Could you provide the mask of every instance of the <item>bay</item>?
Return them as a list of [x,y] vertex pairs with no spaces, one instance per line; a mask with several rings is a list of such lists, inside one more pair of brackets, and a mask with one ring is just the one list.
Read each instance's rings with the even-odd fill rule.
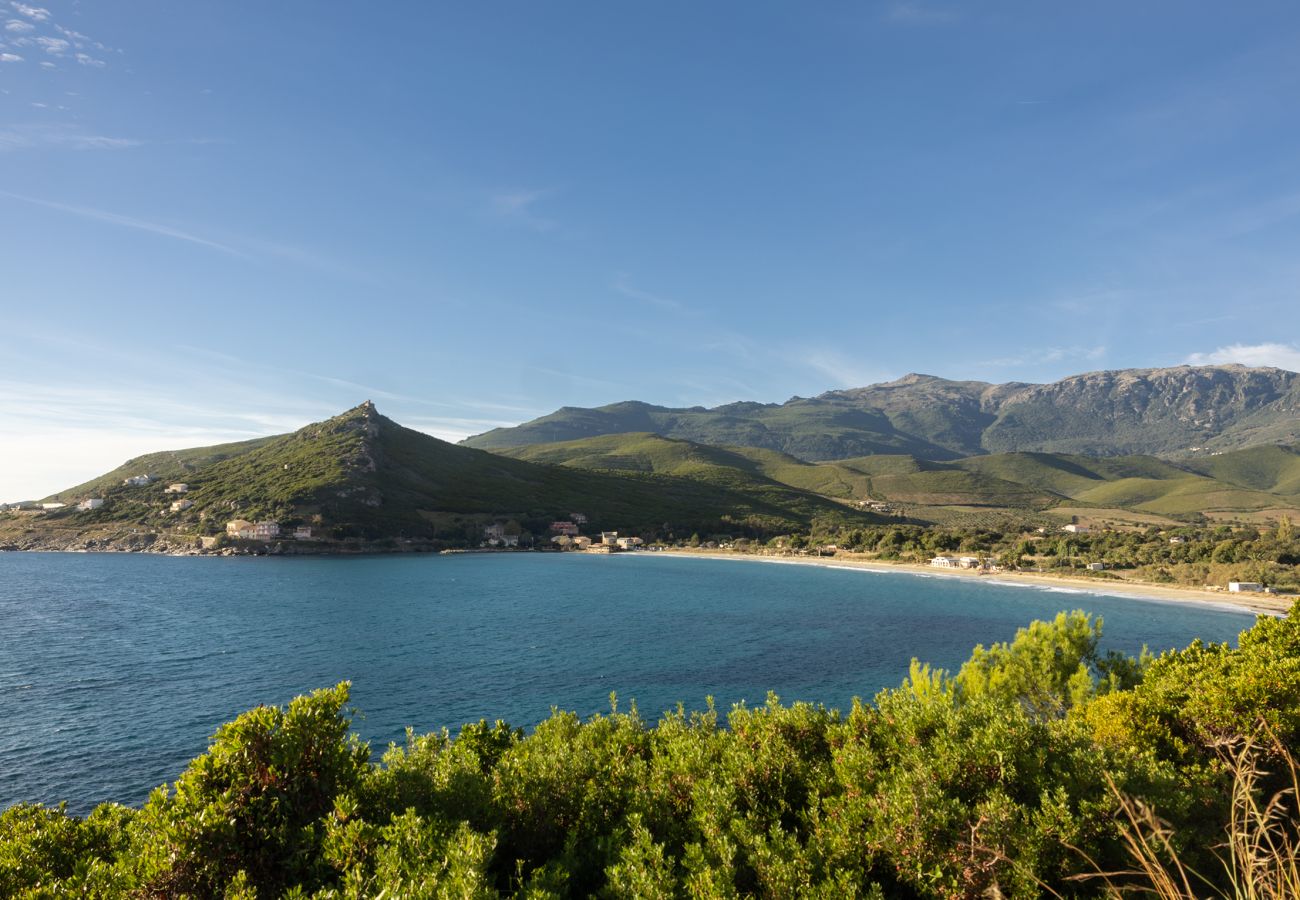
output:
[[175,778],[221,723],[260,703],[281,704],[301,693],[350,679],[358,734],[378,749],[402,738],[408,725],[420,733],[486,718],[529,728],[558,707],[587,716],[608,710],[611,691],[651,720],[679,703],[701,710],[710,696],[723,712],[738,702],[761,704],[771,690],[785,702],[812,701],[840,708],[901,681],[913,656],[949,669],[960,665],[975,644],[1009,639],[1028,622],[1078,608],[1105,617],[1105,647],[1131,652],[1183,647],[1193,639],[1231,640],[1254,621],[1249,614],[1212,607],[908,574],[638,554],[607,556],[568,554],[259,558],[204,558],[117,554],[0,554],[0,809],[19,801],[59,802],[80,813],[107,799],[138,806],[153,787]]

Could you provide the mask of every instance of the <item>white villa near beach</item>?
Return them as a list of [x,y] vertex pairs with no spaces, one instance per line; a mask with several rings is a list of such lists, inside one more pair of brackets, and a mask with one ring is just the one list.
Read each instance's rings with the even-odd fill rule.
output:
[[971,569],[980,567],[980,561],[978,557],[963,556],[959,557],[953,556],[941,555],[931,559],[929,565],[933,567]]

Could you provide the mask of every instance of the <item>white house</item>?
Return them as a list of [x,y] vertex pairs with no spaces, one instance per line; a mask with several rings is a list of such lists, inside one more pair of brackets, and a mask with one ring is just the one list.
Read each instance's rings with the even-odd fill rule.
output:
[[601,543],[612,546],[617,544],[619,537],[618,532],[614,531],[610,532],[602,532],[601,539]]
[[87,498],[79,503],[77,509],[84,511],[94,510],[101,508],[105,502],[103,498]]
[[642,545],[643,541],[638,537],[621,537],[616,539],[616,544],[620,549],[627,550],[632,550]]
[[943,555],[937,556],[931,559],[929,565],[933,567],[953,568],[958,567],[960,562],[957,557]]
[[1263,583],[1231,581],[1228,585],[1229,592],[1262,592],[1264,589]]
[[173,512],[178,512],[186,510],[190,508],[194,505],[193,502],[187,499],[182,499],[171,502],[170,509]]
[[185,483],[172,483],[165,490],[166,493],[187,493],[189,490],[189,485]]
[[570,514],[570,519],[575,523],[580,525],[588,523],[588,519],[586,515],[582,513],[575,512]]
[[123,485],[134,486],[144,486],[149,484],[153,480],[151,476],[147,474],[130,477],[123,480]]
[[1086,534],[1090,533],[1090,527],[1078,525],[1073,523],[1062,526],[1062,531],[1075,534]]
[[64,508],[66,504],[59,502],[50,502],[46,503],[42,503],[41,508],[45,510],[50,511]]
[[226,531],[229,536],[243,538],[250,537],[253,531],[254,524],[248,520],[236,519],[228,522],[226,526]]
[[486,540],[501,540],[504,536],[504,525],[500,523],[493,523],[483,527],[483,535]]
[[1106,564],[1103,562],[1092,562],[1087,565],[1087,569],[1094,571],[1102,571],[1106,569]]
[[297,526],[294,531],[293,537],[298,540],[310,540],[313,536],[313,532],[311,526]]

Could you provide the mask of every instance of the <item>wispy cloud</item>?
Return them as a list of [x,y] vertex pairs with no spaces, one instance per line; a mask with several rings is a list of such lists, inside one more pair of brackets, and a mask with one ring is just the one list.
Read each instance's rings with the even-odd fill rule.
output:
[[38,22],[46,22],[51,18],[51,14],[49,10],[44,8],[35,7],[19,2],[11,2],[9,5],[21,15]]
[[0,190],[0,196],[87,219],[145,232],[201,246],[237,257],[247,257],[245,253],[232,247],[168,225],[144,220],[88,207],[70,205],[37,199]]
[[621,275],[616,278],[611,287],[616,292],[628,298],[657,306],[663,309],[678,312],[687,311],[688,307],[678,301],[634,287],[628,281],[626,276]]
[[991,368],[1010,368],[1043,365],[1069,361],[1081,361],[1094,362],[1104,359],[1107,353],[1107,347],[1099,345],[1091,347],[1053,347],[1033,348],[1023,353],[981,361],[978,365]]
[[536,209],[541,202],[555,193],[552,189],[530,189],[528,190],[503,190],[493,193],[489,198],[489,209],[493,216],[499,220],[526,227],[539,232],[552,232],[558,227],[558,222],[537,213]]
[[1211,352],[1193,353],[1186,358],[1185,363],[1191,365],[1219,365],[1235,363],[1248,366],[1263,367],[1274,367],[1300,373],[1300,348],[1290,344],[1276,343],[1246,344],[1238,343],[1220,347]]
[[830,382],[829,388],[849,388],[860,387],[886,380],[890,377],[878,367],[830,348],[813,348],[796,355],[796,362],[818,373]]
[[449,442],[458,442],[474,435],[500,427],[506,427],[518,424],[518,420],[510,420],[475,418],[437,417],[407,417],[403,422],[406,426]]
[[64,39],[43,36],[34,38],[35,44],[47,53],[56,56],[63,55],[71,46],[70,42]]
[[122,150],[140,146],[144,143],[137,139],[88,133],[70,125],[18,125],[0,129],[0,152],[17,150],[63,148],[75,150]]
[[[111,48],[85,34],[58,24],[48,9],[12,1],[9,5],[18,17],[9,18],[4,24],[4,32],[8,37],[9,49],[33,48],[57,59],[74,59],[79,65],[89,68],[103,68],[108,64],[103,58],[94,55],[94,51],[113,52]],[[19,53],[7,52],[0,56],[2,62],[21,63],[25,59]],[[48,59],[40,64],[45,68],[56,68]]]
[[915,2],[900,2],[892,5],[887,11],[885,16],[886,20],[897,24],[915,26],[940,26],[953,24],[960,20],[959,14],[953,10]]

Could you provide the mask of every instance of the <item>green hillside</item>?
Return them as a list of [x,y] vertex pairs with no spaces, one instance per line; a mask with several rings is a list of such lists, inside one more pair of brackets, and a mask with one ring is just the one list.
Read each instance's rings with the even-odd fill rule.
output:
[[695,479],[710,484],[731,486],[750,492],[809,492],[844,500],[890,500],[910,505],[953,505],[1040,508],[1057,500],[1045,492],[978,472],[968,472],[951,465],[895,455],[871,456],[831,463],[808,463],[774,451],[749,448],[717,448],[645,433],[635,433],[501,450],[512,457],[580,468],[644,471]]
[[[175,533],[220,534],[229,519],[274,519],[285,525],[312,523],[323,537],[374,540],[392,538],[473,542],[484,521],[512,518],[542,531],[550,521],[580,511],[589,517],[591,527],[653,532],[661,530],[783,532],[808,529],[816,519],[835,524],[870,523],[877,519],[850,506],[766,479],[742,457],[709,458],[710,447],[684,456],[673,466],[627,458],[617,465],[578,467],[515,459],[455,445],[400,426],[365,405],[290,434],[237,444],[142,456],[104,476],[56,495],[70,505],[87,496],[103,496],[105,507],[91,511],[64,510],[39,518],[42,527],[100,529],[129,525]],[[170,480],[183,480],[191,487],[184,496],[193,506],[172,512],[166,486]],[[122,479],[145,473],[155,478],[148,486],[124,485]]]
[[90,496],[103,496],[121,486],[125,479],[145,474],[164,482],[185,482],[196,473],[218,462],[253,451],[277,439],[271,436],[244,441],[204,447],[153,453],[134,458],[113,470],[86,482],[62,491],[45,499],[51,501],[72,502]]
[[499,450],[511,457],[581,469],[651,473],[689,479],[759,495],[778,495],[784,488],[844,501],[884,501],[916,521],[946,522],[988,510],[1018,511],[1026,517],[1062,503],[1172,516],[1212,512],[1247,512],[1293,506],[1295,499],[1249,486],[1253,484],[1289,486],[1300,473],[1300,456],[1283,448],[1261,448],[1225,453],[1194,464],[1223,474],[1220,479],[1192,470],[1193,464],[1180,465],[1149,456],[1095,457],[1031,452],[982,455],[948,462],[931,461],[908,455],[884,454],[811,464],[779,452],[760,448],[713,447],[641,432]]
[[1289,496],[1300,496],[1300,451],[1293,447],[1275,446],[1259,446],[1247,449],[1189,461],[1184,466],[1190,470],[1226,483],[1254,490]]
[[[866,498],[865,484],[836,481],[835,467],[808,465],[788,456],[770,451],[736,450],[706,446],[679,439],[669,439],[646,433],[633,433],[512,449],[502,452],[512,458],[596,472],[629,472],[688,480],[763,501],[774,508],[790,510],[807,519],[830,516],[839,518],[852,508],[827,498],[857,499]],[[854,511],[850,513],[864,521],[878,519]]]

